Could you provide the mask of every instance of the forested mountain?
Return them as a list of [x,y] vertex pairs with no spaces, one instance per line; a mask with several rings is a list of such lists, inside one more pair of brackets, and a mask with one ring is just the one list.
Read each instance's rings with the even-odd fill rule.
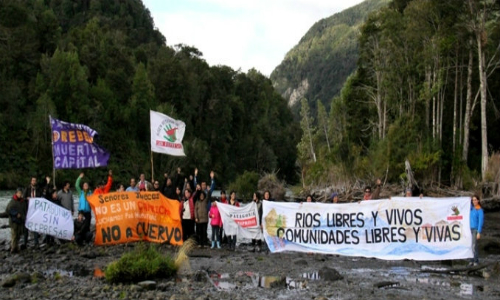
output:
[[271,75],[273,85],[279,93],[289,101],[289,105],[298,113],[300,98],[307,98],[315,111],[316,100],[319,100],[328,107],[333,97],[338,95],[346,79],[355,70],[358,57],[358,45],[359,29],[370,12],[377,10],[387,4],[389,0],[367,0],[359,4],[315,23],[295,47],[288,52],[281,64],[277,66]]
[[393,0],[389,5],[371,14],[361,28],[357,71],[347,80],[339,96],[332,99],[330,112],[318,101],[318,113],[312,113],[306,99],[302,101],[301,113],[303,136],[298,148],[304,183],[339,183],[346,180],[362,182],[377,177],[393,181],[405,181],[405,159],[409,160],[419,181],[428,184],[441,183],[450,186],[474,188],[478,182],[500,182],[500,134],[499,130],[500,80],[500,5],[498,1],[484,0],[450,1],[434,0]]
[[[296,148],[300,132],[284,99],[274,91],[270,80],[253,69],[245,74],[224,66],[209,67],[198,49],[180,44],[174,48],[165,46],[165,38],[155,27],[149,12],[140,0],[84,1],[62,0],[6,0],[0,2],[0,145],[0,188],[11,188],[28,183],[29,176],[51,174],[52,166],[51,141],[48,115],[67,121],[89,125],[99,133],[99,143],[111,153],[109,169],[113,169],[117,181],[124,183],[143,172],[150,175],[150,142],[149,109],[159,111],[184,121],[187,125],[184,140],[187,158],[175,158],[154,153],[156,177],[179,166],[187,173],[198,167],[202,177],[208,178],[208,173],[213,167],[220,183],[229,183],[245,170],[260,172],[279,170],[278,175],[292,181],[295,174]],[[57,172],[58,184],[64,179],[73,181],[80,170]],[[102,180],[107,170],[86,170],[92,183]]]

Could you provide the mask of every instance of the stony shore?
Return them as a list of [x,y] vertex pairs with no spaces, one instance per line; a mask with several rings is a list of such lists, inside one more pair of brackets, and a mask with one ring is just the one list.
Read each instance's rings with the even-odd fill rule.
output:
[[[130,284],[109,284],[101,274],[109,263],[134,248],[133,244],[108,247],[87,246],[79,248],[71,244],[25,250],[19,254],[12,255],[6,250],[0,252],[1,265],[0,270],[0,299],[206,299],[394,299],[449,299],[464,298],[499,299],[500,248],[490,247],[500,240],[500,236],[495,237],[489,236],[482,244],[482,262],[487,267],[476,271],[453,274],[437,274],[425,271],[431,269],[464,267],[466,262],[461,260],[444,262],[386,261],[377,259],[296,253],[272,254],[265,250],[253,253],[250,246],[242,244],[234,252],[223,249],[196,248],[190,253],[189,268],[183,268],[175,278]],[[161,245],[159,251],[173,255],[176,249],[168,245]],[[9,248],[3,240],[1,248]]]

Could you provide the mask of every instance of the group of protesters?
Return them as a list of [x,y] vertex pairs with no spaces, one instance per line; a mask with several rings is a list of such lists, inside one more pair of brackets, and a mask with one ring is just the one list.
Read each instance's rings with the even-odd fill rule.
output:
[[[199,247],[204,247],[208,245],[207,233],[208,221],[211,226],[211,248],[221,248],[222,240],[226,241],[230,250],[236,250],[237,235],[224,236],[222,219],[216,201],[226,204],[239,207],[240,205],[236,197],[236,192],[231,191],[228,200],[226,193],[222,190],[218,199],[212,196],[215,186],[215,173],[211,170],[209,181],[200,180],[198,169],[194,169],[194,175],[185,176],[181,173],[181,169],[177,168],[175,175],[170,177],[167,172],[161,181],[147,182],[144,174],[140,174],[138,182],[134,178],[130,178],[130,184],[126,189],[123,184],[117,185],[116,191],[138,192],[145,191],[158,191],[168,198],[181,202],[179,213],[182,221],[183,241],[193,237],[198,241]],[[18,188],[7,206],[5,213],[1,213],[0,217],[9,218],[9,225],[11,229],[11,253],[15,253],[28,246],[29,231],[24,225],[28,209],[28,203],[31,198],[44,198],[69,210],[73,216],[75,211],[70,181],[65,181],[59,192],[51,182],[51,178],[47,176],[43,187],[38,186],[36,177],[31,177],[29,186],[25,188]],[[91,194],[105,194],[110,192],[113,184],[113,173],[109,169],[107,180],[97,183],[93,192],[88,182],[84,180],[84,173],[80,174],[75,183],[76,194],[79,199],[78,210],[78,216],[74,221],[74,232],[73,241],[79,245],[92,242],[92,235],[90,228],[92,215],[91,208],[87,199]],[[471,265],[478,263],[478,240],[480,239],[484,222],[484,212],[480,205],[480,196],[474,195],[471,199],[471,205],[470,224],[472,236],[474,257],[470,260]],[[262,229],[262,200],[272,201],[270,191],[265,191],[261,200],[260,192],[255,192],[252,199],[257,205],[259,220]],[[374,192],[368,185],[364,190],[363,200],[372,200],[380,198],[381,182],[378,178]],[[422,192],[408,189],[404,191],[406,197],[417,196],[422,197]],[[262,241],[253,239],[252,243],[253,251],[261,251]],[[40,242],[40,235],[33,231],[34,247],[38,247]],[[55,240],[52,236],[46,235],[44,241],[48,245],[54,244]],[[333,193],[330,198],[331,203],[338,203],[339,199],[338,193]],[[313,195],[308,195],[305,202],[314,202]],[[18,245],[22,236],[23,240],[22,248]]]

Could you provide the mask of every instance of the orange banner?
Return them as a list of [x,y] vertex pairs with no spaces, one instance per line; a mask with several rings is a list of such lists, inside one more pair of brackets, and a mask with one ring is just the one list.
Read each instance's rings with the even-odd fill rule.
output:
[[169,243],[173,245],[182,245],[182,234],[181,219],[179,213],[181,203],[176,200],[168,199],[158,192],[117,192],[105,194],[88,196],[88,200],[96,217],[96,230],[95,245],[110,245],[138,241],[146,241],[158,243]]

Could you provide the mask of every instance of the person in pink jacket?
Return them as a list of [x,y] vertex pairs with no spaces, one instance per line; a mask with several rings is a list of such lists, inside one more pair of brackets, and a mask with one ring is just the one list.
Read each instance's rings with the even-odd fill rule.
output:
[[222,219],[219,212],[215,198],[211,198],[212,202],[211,207],[209,213],[209,217],[211,218],[211,222],[210,222],[212,230],[211,247],[212,250],[215,246],[215,243],[219,249],[221,248],[220,243],[219,236],[219,231],[222,225]]

